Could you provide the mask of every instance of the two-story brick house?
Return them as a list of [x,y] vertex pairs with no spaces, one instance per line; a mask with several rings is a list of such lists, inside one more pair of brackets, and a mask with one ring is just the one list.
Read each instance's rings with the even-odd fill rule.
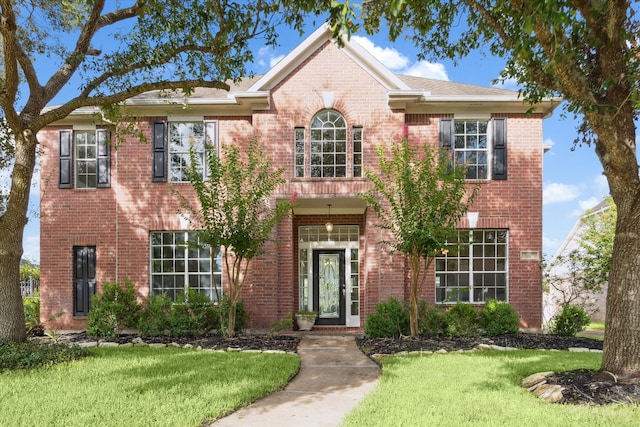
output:
[[218,255],[212,264],[209,251],[185,248],[184,242],[194,235],[178,212],[179,201],[172,189],[188,193],[191,189],[183,173],[190,144],[204,156],[205,141],[216,150],[226,144],[246,144],[256,134],[278,167],[285,167],[286,184],[280,187],[274,199],[298,198],[293,217],[279,222],[265,254],[254,262],[242,294],[253,328],[263,328],[304,306],[320,310],[319,324],[360,328],[377,303],[393,296],[408,300],[407,265],[405,259],[381,246],[377,218],[358,195],[370,187],[363,171],[377,167],[376,147],[399,138],[405,129],[411,140],[450,147],[455,158],[469,164],[469,183],[484,183],[470,215],[460,222],[460,230],[472,240],[469,250],[437,258],[422,297],[431,304],[445,304],[460,300],[481,304],[492,297],[510,302],[519,312],[523,327],[540,327],[542,314],[540,258],[542,243],[542,120],[554,110],[554,102],[542,102],[531,115],[516,92],[393,74],[353,41],[339,48],[322,26],[267,73],[234,85],[229,93],[200,88],[186,99],[169,99],[150,94],[132,99],[127,104],[145,141],[133,135],[115,144],[111,125],[101,122],[95,109],[82,109],[39,133],[43,151],[41,163],[41,292],[43,320],[58,312],[64,313],[48,324],[59,329],[84,329],[90,296],[106,281],[133,281],[141,298],[163,292],[174,298],[190,287],[212,296],[214,286],[225,287]]

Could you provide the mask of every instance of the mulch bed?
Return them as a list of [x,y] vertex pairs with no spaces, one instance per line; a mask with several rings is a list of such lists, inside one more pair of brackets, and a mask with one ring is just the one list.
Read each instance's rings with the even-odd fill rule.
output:
[[[595,339],[574,337],[564,337],[542,334],[520,334],[494,337],[416,338],[405,337],[400,339],[378,338],[355,338],[362,351],[369,356],[376,354],[394,354],[405,351],[437,351],[443,349],[447,351],[470,350],[481,344],[495,345],[523,349],[548,349],[565,350],[572,348],[602,349],[603,342]],[[640,379],[621,380],[615,378],[609,374],[596,371],[579,370],[557,373],[547,379],[547,383],[565,386],[562,403],[588,405],[627,404],[640,404]],[[295,353],[301,336],[283,335],[243,335],[231,338],[211,335],[200,337],[143,337],[146,343],[177,343],[183,345],[187,343],[204,348],[219,349],[227,349],[280,350]],[[97,340],[84,333],[64,335],[61,340],[69,342],[82,342]],[[123,335],[117,338],[102,340],[123,343],[130,342],[136,335]]]

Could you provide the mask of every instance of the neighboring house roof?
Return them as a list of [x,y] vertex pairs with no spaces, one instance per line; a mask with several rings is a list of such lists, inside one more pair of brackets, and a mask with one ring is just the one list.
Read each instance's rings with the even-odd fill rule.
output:
[[610,208],[611,206],[608,201],[608,199],[604,199],[594,207],[585,211],[577,220],[573,227],[560,246],[549,263],[550,268],[552,266],[558,257],[569,254],[573,250],[578,248],[577,238],[582,229],[582,220],[587,217],[598,214]]
[[[482,114],[506,112],[527,112],[532,106],[523,102],[518,92],[499,88],[478,86],[393,73],[362,47],[352,40],[343,40],[341,51],[358,64],[383,86],[387,89],[389,107],[405,109],[407,113],[440,113],[444,111],[451,113],[458,111]],[[245,78],[237,82],[228,82],[230,91],[208,88],[196,88],[187,98],[179,92],[160,95],[160,91],[152,91],[129,99],[125,103],[130,109],[143,110],[163,105],[166,113],[177,112],[183,113],[186,106],[192,114],[202,113],[214,106],[223,107],[226,114],[249,114],[253,111],[269,109],[270,91],[306,61],[315,52],[327,43],[337,43],[333,38],[329,26],[325,24],[319,28],[265,74]],[[546,116],[550,115],[555,107],[561,102],[561,98],[549,98],[536,105],[536,110]],[[77,122],[79,116],[87,116],[99,113],[99,109],[95,107],[80,108],[60,123]]]

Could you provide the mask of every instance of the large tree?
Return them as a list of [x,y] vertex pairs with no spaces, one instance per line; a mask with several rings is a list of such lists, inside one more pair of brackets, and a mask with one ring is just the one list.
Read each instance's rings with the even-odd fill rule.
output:
[[[524,100],[534,103],[548,96],[561,95],[566,101],[566,109],[581,120],[575,144],[585,144],[593,148],[603,167],[618,214],[609,281],[603,361],[600,367],[621,377],[640,376],[640,181],[636,148],[636,120],[640,101],[639,85],[640,57],[639,21],[636,16],[637,6],[631,0],[497,0],[368,0],[361,9],[365,29],[371,33],[378,30],[382,22],[388,23],[391,40],[406,33],[425,57],[460,58],[479,48],[506,59],[503,78],[515,78],[522,88]],[[345,1],[341,10],[334,8],[333,16],[335,33],[356,31],[359,25],[353,4]],[[314,1],[304,0],[304,7],[309,7]]]
[[[119,1],[93,0],[0,0],[0,54],[2,58],[0,73],[0,106],[6,126],[0,132],[0,166],[12,167],[9,191],[0,195],[0,263],[0,339],[19,341],[25,338],[23,308],[18,284],[23,235],[38,144],[37,134],[42,128],[65,117],[78,108],[97,107],[112,120],[123,110],[119,107],[129,98],[151,90],[184,90],[187,95],[193,86],[228,89],[227,81],[245,76],[253,57],[249,41],[261,36],[267,44],[275,42],[278,22],[285,21],[300,29],[303,22],[292,7],[291,15],[278,0],[231,1],[223,0],[123,0]],[[68,94],[61,104],[45,109],[63,90]]]
[[411,144],[406,136],[390,145],[389,154],[384,146],[378,147],[379,173],[373,170],[367,170],[366,175],[373,185],[372,189],[362,196],[379,217],[382,228],[393,238],[381,241],[395,251],[405,254],[408,259],[410,271],[410,326],[411,336],[418,336],[418,315],[419,299],[428,275],[429,267],[437,254],[449,243],[456,241],[457,227],[460,220],[472,204],[480,185],[468,186],[465,180],[467,166],[452,163],[450,154],[445,151],[440,153],[428,142],[424,143],[421,151]]

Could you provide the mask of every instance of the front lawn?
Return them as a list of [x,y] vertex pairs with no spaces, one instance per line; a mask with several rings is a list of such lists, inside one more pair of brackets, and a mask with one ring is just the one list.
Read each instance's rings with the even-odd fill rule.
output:
[[492,426],[640,426],[640,406],[630,406],[588,407],[545,403],[520,387],[521,379],[533,373],[548,371],[563,371],[577,369],[597,369],[600,365],[602,354],[524,350],[505,352],[489,351],[440,355],[387,357],[382,359],[383,373],[379,386],[346,419],[343,426]]
[[130,347],[126,348],[98,348],[90,350],[93,356],[79,361],[31,371],[7,371],[0,374],[0,426],[36,425],[63,426],[196,426],[220,416],[285,386],[299,368],[299,356],[280,354],[239,353],[223,353],[167,348]]

